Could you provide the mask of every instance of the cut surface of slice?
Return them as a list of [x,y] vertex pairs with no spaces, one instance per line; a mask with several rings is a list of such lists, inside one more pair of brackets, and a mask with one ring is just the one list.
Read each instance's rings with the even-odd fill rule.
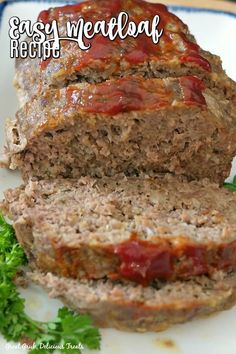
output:
[[81,313],[87,313],[91,315],[95,325],[102,327],[113,327],[121,330],[145,332],[146,331],[158,331],[163,330],[173,324],[185,322],[197,317],[205,316],[217,311],[223,310],[231,307],[235,304],[236,298],[236,278],[235,273],[228,275],[220,272],[215,275],[215,279],[209,279],[206,277],[197,277],[189,281],[179,281],[172,283],[160,283],[156,288],[152,287],[144,287],[130,283],[115,283],[108,280],[88,281],[80,281],[58,277],[49,273],[45,274],[38,272],[28,274],[32,280],[45,288],[51,296],[62,299],[68,306]]
[[174,281],[176,279],[188,279],[194,276],[205,274],[210,276],[220,269],[231,273],[236,264],[236,194],[207,181],[189,183],[185,179],[166,175],[155,178],[110,178],[98,179],[84,178],[74,181],[69,180],[47,181],[31,181],[28,185],[6,192],[6,198],[1,207],[9,217],[13,219],[17,238],[25,250],[32,266],[47,271],[67,277],[97,279],[105,277],[118,280],[126,279],[146,286],[159,279]]
[[88,175],[95,177],[112,176],[123,172],[127,175],[136,175],[143,172],[148,174],[162,172],[186,175],[190,179],[200,179],[205,177],[222,184],[229,174],[232,160],[236,152],[236,111],[234,105],[229,106],[227,101],[219,101],[218,97],[211,90],[207,89],[199,78],[192,76],[164,79],[145,79],[133,76],[97,84],[77,84],[61,89],[47,91],[30,101],[17,113],[15,121],[7,124],[7,139],[6,154],[11,169],[19,168],[25,180],[32,177],[43,178],[71,177],[75,178]]

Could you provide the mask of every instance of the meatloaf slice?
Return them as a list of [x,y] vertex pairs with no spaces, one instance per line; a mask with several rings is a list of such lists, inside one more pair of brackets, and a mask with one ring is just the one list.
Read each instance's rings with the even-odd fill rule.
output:
[[37,272],[30,274],[31,279],[45,288],[52,297],[58,297],[72,308],[82,313],[87,313],[91,315],[95,324],[101,327],[113,327],[121,330],[145,332],[146,331],[158,331],[163,330],[175,323],[180,323],[191,320],[196,317],[209,315],[214,312],[232,307],[236,301],[236,278],[235,273],[228,275],[218,272],[213,280],[203,276],[195,278],[189,281],[177,281],[173,283],[162,283],[156,284],[156,287],[144,287],[130,283],[112,282],[108,280],[88,281],[79,281],[56,276],[50,273],[44,274]]
[[16,120],[7,124],[7,143],[6,152],[11,170],[19,168],[25,180],[31,177],[44,178],[70,177],[75,178],[88,175],[97,177],[110,176],[123,172],[127,175],[135,175],[141,172],[147,173],[168,172],[185,175],[190,179],[200,179],[206,177],[221,184],[229,174],[232,160],[236,152],[236,110],[233,104],[229,107],[228,102],[224,100],[219,101],[218,97],[208,89],[205,89],[201,80],[192,76],[187,77],[163,79],[145,79],[137,77],[129,77],[97,84],[78,84],[61,89],[47,91],[30,101],[17,113]]
[[127,37],[124,41],[118,38],[112,41],[98,34],[90,40],[91,49],[85,51],[80,49],[77,42],[61,41],[61,53],[59,59],[48,58],[45,62],[37,58],[17,59],[16,64],[16,74],[15,83],[22,103],[26,102],[32,96],[49,87],[60,88],[72,82],[100,82],[113,77],[117,78],[129,75],[138,74],[143,77],[177,77],[187,75],[196,75],[203,78],[208,87],[214,88],[221,93],[222,97],[233,97],[236,101],[236,86],[227,76],[222,68],[220,58],[202,50],[196,43],[194,37],[190,34],[186,25],[163,5],[157,4],[151,4],[141,0],[90,0],[83,3],[49,9],[40,13],[39,18],[43,23],[49,23],[54,20],[58,20],[58,26],[62,37],[66,36],[67,21],[76,22],[83,17],[85,21],[109,20],[113,16],[117,16],[121,10],[128,12],[131,21],[139,22],[143,20],[152,20],[157,13],[160,17],[159,31],[164,28],[164,32],[158,44],[153,44],[152,39],[142,34],[136,38]]
[[181,178],[166,175],[155,178],[106,178],[97,180],[86,177],[78,180],[38,181],[31,181],[27,186],[8,191],[5,195],[6,199],[2,206],[8,216],[13,219],[17,238],[23,247],[33,267],[67,277],[99,279],[105,277],[112,279],[125,279],[146,285],[150,284],[157,279],[186,279],[203,274],[212,275],[216,270],[232,271],[236,264],[236,194],[207,181],[195,182],[187,182]]

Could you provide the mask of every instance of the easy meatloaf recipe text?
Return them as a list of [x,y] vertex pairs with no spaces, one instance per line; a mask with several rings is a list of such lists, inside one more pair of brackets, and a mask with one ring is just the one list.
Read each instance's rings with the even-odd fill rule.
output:
[[159,43],[155,45],[148,36],[111,40],[96,34],[91,41],[91,49],[82,51],[76,42],[61,41],[61,58],[43,61],[39,59],[17,59],[15,83],[21,107],[16,114],[16,119],[6,123],[5,164],[11,169],[19,169],[25,184],[5,192],[5,200],[0,203],[1,210],[12,220],[16,235],[28,258],[30,270],[27,276],[46,289],[51,296],[61,299],[74,310],[91,315],[96,325],[131,331],[159,331],[175,323],[179,323],[233,306],[236,301],[236,194],[222,187],[230,172],[232,159],[236,154],[236,84],[224,73],[220,58],[200,48],[187,26],[163,5],[150,3],[140,0],[90,0],[85,2],[48,9],[39,13],[38,20],[47,24],[57,19],[60,34],[65,35],[67,21],[75,22],[82,18],[93,21],[110,19],[125,10],[132,21],[150,20],[156,15],[160,16],[160,26],[164,31]]

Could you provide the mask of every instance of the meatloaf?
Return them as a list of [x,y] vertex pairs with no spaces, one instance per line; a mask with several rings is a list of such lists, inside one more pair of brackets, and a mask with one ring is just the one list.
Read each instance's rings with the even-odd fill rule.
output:
[[29,275],[31,279],[44,287],[49,292],[52,297],[58,297],[72,308],[82,313],[87,313],[91,315],[95,324],[101,327],[113,327],[121,330],[145,332],[146,331],[158,331],[163,330],[172,324],[184,322],[200,316],[205,316],[217,311],[229,308],[236,303],[236,278],[235,273],[227,275],[219,271],[212,280],[204,276],[194,278],[188,281],[177,281],[173,283],[165,283],[163,282],[151,287],[143,287],[139,285],[131,283],[113,282],[108,280],[86,281],[79,281],[56,276],[50,273],[45,274],[36,272]]
[[94,179],[87,177],[78,180],[30,181],[28,185],[6,192],[5,201],[2,206],[8,216],[13,219],[17,238],[24,249],[33,268],[51,272],[63,277],[98,279],[105,277],[114,280],[128,280],[147,286],[160,279],[172,281],[179,279],[189,279],[194,276],[206,274],[210,276],[220,270],[231,272],[236,266],[236,194],[207,181],[191,182],[169,175],[154,178],[125,178],[120,176],[115,179],[110,178]]
[[16,120],[7,124],[7,139],[6,154],[11,169],[19,168],[25,180],[32,177],[42,179],[64,177],[76,178],[87,175],[96,177],[111,176],[123,172],[127,175],[137,175],[143,172],[148,174],[167,172],[185,175],[190,179],[199,179],[207,177],[218,183],[222,183],[229,174],[232,160],[236,152],[236,105],[229,107],[227,101],[221,100],[210,90],[206,88],[199,78],[192,76],[163,79],[145,79],[133,76],[96,84],[83,83],[72,85],[62,89],[48,90],[28,102],[16,115]]
[[[196,75],[204,80],[207,86],[218,92],[222,99],[229,98],[236,100],[236,87],[234,82],[227,77],[222,67],[220,58],[200,48],[184,23],[167,9],[163,4],[151,4],[141,0],[92,0],[81,3],[54,8],[41,12],[38,19],[47,24],[57,19],[61,37],[65,37],[67,21],[76,22],[83,17],[85,21],[109,20],[113,16],[117,16],[121,10],[128,12],[131,21],[138,23],[142,20],[152,20],[155,15],[160,15],[159,31],[164,28],[164,32],[158,44],[154,44],[151,39],[142,34],[136,38],[128,37],[123,41],[117,37],[113,42],[97,33],[90,41],[92,49],[84,51],[80,49],[77,42],[61,41],[61,54],[59,59],[50,58],[44,61],[37,58],[17,59],[15,84],[22,104],[34,95],[38,95],[38,91],[43,91],[49,87],[56,88],[64,87],[73,82],[100,82],[113,77],[118,78],[124,76],[137,74],[143,77],[177,77],[187,75]],[[84,39],[86,44],[88,40]]]

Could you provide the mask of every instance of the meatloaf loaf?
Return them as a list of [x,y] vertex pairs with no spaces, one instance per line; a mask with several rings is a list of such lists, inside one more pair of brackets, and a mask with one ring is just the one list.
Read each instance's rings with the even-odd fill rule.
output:
[[153,178],[106,178],[97,180],[87,177],[78,180],[32,181],[27,185],[5,192],[6,199],[2,206],[8,216],[13,219],[17,238],[25,250],[32,266],[64,277],[98,279],[103,277],[119,280],[126,279],[146,286],[160,279],[172,281],[176,279],[188,279],[194,276],[205,274],[210,276],[220,270],[231,272],[236,266],[236,194],[207,181],[195,182],[188,182],[181,178],[166,175]]
[[219,271],[212,280],[204,276],[196,277],[188,282],[184,281],[178,281],[171,283],[160,283],[154,287],[143,287],[132,283],[112,282],[108,280],[86,281],[79,281],[55,276],[50,273],[44,274],[37,272],[29,275],[31,279],[41,285],[48,290],[51,296],[60,298],[73,309],[77,310],[81,313],[85,312],[91,315],[95,324],[101,327],[112,327],[123,330],[144,332],[145,331],[158,331],[163,330],[172,324],[179,323],[190,320],[196,317],[208,315],[216,311],[222,310],[231,307],[236,301],[236,278],[235,273],[227,275]]
[[15,83],[22,103],[26,102],[32,96],[49,87],[61,88],[72,82],[100,82],[113,77],[118,78],[124,76],[138,74],[143,77],[175,77],[187,75],[196,75],[202,78],[208,87],[214,89],[220,94],[222,99],[226,97],[236,100],[236,93],[235,83],[227,77],[222,68],[220,58],[208,52],[202,50],[196,43],[194,37],[190,34],[186,25],[163,5],[157,4],[151,4],[141,0],[91,0],[82,3],[49,9],[40,13],[39,20],[47,24],[57,19],[61,37],[65,37],[67,21],[75,22],[82,18],[86,21],[109,20],[113,16],[117,16],[121,10],[128,12],[131,21],[138,23],[142,20],[152,20],[155,15],[160,15],[159,31],[164,28],[164,32],[158,44],[154,44],[151,39],[142,34],[136,38],[128,37],[124,40],[117,38],[112,41],[98,34],[89,40],[92,49],[84,51],[80,49],[77,42],[61,41],[61,54],[59,59],[48,58],[45,62],[37,58],[17,59],[16,64],[16,74]]
[[123,172],[127,175],[136,175],[142,172],[149,174],[167,172],[185,175],[190,179],[200,179],[206,177],[220,184],[229,175],[232,159],[236,152],[236,106],[232,104],[230,111],[227,101],[219,101],[216,95],[210,90],[205,88],[203,83],[198,77],[188,76],[187,77],[163,79],[145,79],[138,77],[130,77],[107,81],[99,84],[90,84],[82,83],[55,90],[49,90],[28,102],[16,115],[16,120],[7,124],[7,141],[6,154],[11,169],[19,168],[25,180],[32,177],[43,179],[62,177],[76,178],[80,176],[89,175],[97,177],[110,176]]

